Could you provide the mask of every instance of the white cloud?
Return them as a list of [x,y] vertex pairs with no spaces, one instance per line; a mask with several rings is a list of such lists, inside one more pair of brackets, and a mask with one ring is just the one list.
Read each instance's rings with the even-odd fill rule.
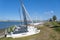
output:
[[54,13],[54,11],[49,11],[52,13]]
[[50,10],[52,11],[47,11],[43,13],[47,15],[50,16],[54,14],[54,11]]

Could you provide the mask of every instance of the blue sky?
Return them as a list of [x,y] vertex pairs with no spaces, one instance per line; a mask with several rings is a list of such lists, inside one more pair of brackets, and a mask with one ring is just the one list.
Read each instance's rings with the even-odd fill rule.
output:
[[[30,15],[32,19],[36,19],[37,16],[37,19],[42,20],[46,20],[50,18],[54,15],[56,15],[59,20],[60,18],[60,0],[23,0],[23,2],[26,8]],[[20,20],[19,9],[20,5],[19,0],[0,0],[0,20]]]

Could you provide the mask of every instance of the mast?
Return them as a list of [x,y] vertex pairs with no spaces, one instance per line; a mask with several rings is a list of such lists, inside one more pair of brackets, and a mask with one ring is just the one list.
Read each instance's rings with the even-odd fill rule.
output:
[[24,24],[26,30],[24,31],[27,31],[27,21],[26,10],[22,1],[23,0],[20,0],[21,4],[22,12],[23,16]]
[[26,31],[27,31],[28,22],[26,21],[28,21],[27,18],[29,18],[29,19],[32,23],[33,25],[33,22],[31,18],[26,9],[22,1],[23,0],[20,0],[21,8],[23,16],[24,24]]

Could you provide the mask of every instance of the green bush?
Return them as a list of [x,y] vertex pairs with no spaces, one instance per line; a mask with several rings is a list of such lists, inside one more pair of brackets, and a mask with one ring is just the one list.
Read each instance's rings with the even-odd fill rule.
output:
[[58,28],[54,28],[54,30],[60,33],[60,27],[56,27]]

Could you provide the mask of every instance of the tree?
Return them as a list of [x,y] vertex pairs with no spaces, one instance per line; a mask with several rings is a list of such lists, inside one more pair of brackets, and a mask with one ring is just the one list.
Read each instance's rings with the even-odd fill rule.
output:
[[49,20],[51,23],[52,19],[52,18],[50,18]]
[[53,21],[54,21],[58,20],[57,19],[56,15],[53,15],[53,19],[52,17]]

